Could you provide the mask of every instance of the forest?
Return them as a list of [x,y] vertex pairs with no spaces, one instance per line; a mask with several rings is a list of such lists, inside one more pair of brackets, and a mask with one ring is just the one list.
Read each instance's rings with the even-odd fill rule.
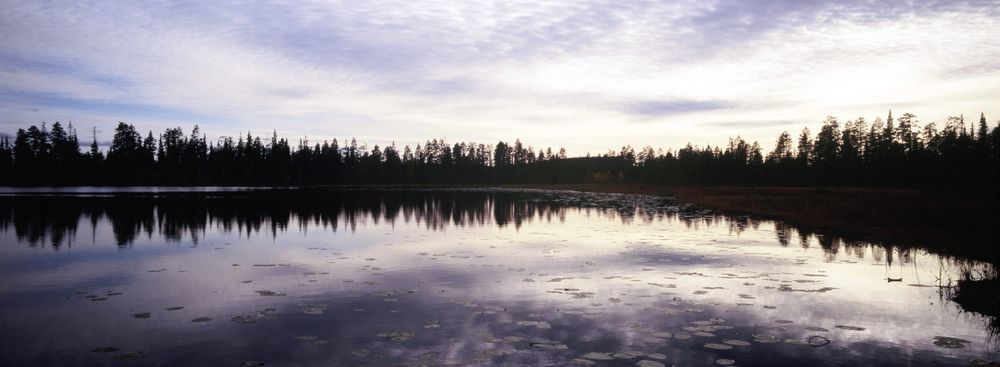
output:
[[58,185],[281,185],[388,184],[637,183],[667,185],[866,186],[994,190],[1000,180],[1000,124],[991,127],[984,116],[967,124],[963,116],[949,117],[941,130],[932,122],[921,126],[915,115],[907,113],[893,119],[891,110],[885,120],[878,116],[869,124],[863,117],[841,123],[834,117],[827,117],[814,137],[807,126],[795,138],[786,131],[778,136],[771,151],[765,153],[758,142],[749,143],[737,135],[725,146],[686,146],[678,150],[624,147],[594,156],[568,157],[565,149],[536,149],[519,141],[488,144],[465,142],[450,144],[443,139],[433,139],[412,147],[360,145],[354,138],[342,145],[336,139],[319,143],[300,138],[294,145],[274,132],[268,139],[248,134],[209,141],[196,124],[188,135],[180,127],[170,128],[155,136],[151,130],[145,137],[132,125],[119,121],[109,147],[101,149],[94,131],[89,149],[81,150],[78,132],[72,125],[57,123],[19,129],[14,137],[0,138],[0,184],[25,186]]

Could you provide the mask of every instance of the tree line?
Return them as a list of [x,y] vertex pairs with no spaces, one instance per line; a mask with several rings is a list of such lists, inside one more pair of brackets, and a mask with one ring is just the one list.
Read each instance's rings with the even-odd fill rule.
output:
[[469,142],[449,144],[443,139],[433,139],[414,146],[367,147],[353,139],[342,146],[337,140],[312,143],[302,138],[294,145],[274,132],[269,139],[249,134],[209,141],[196,124],[188,135],[180,128],[170,128],[154,136],[151,130],[144,138],[131,124],[119,122],[106,153],[99,147],[94,129],[89,150],[81,150],[77,129],[56,122],[49,128],[44,124],[18,130],[12,142],[8,136],[0,140],[0,184],[13,185],[258,185],[577,183],[642,183],[672,185],[742,185],[944,187],[997,188],[1000,151],[1000,125],[991,128],[982,114],[977,122],[966,123],[963,116],[949,117],[942,130],[934,122],[920,126],[916,116],[907,112],[894,120],[891,110],[885,120],[878,116],[870,125],[863,117],[841,123],[834,117],[827,117],[814,138],[808,126],[794,138],[787,132],[780,133],[772,151],[765,153],[757,142],[750,143],[739,137],[731,138],[727,146],[686,146],[678,150],[655,150],[650,145],[637,150],[628,145],[601,155],[569,158],[564,149],[536,149],[517,140],[512,144],[501,141],[494,145]]

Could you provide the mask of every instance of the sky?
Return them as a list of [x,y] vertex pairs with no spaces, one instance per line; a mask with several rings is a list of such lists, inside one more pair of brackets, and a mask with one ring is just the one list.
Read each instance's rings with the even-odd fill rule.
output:
[[571,156],[603,152],[626,145],[681,149],[686,143],[719,145],[738,135],[769,148],[781,131],[797,132],[808,125],[815,132],[828,114],[845,120],[911,112],[922,122],[942,123],[951,115],[979,116],[982,111],[994,125],[1000,116],[1000,1],[659,1],[303,1],[299,2],[237,1],[0,1],[0,135],[34,124],[71,121],[88,143],[92,126],[98,128],[98,140],[108,140],[118,120],[134,124],[142,133],[180,126],[187,132],[197,123],[210,139],[247,134],[270,136],[273,131],[294,141],[305,136],[311,142],[354,137],[371,145],[412,145],[432,138],[493,144],[518,138],[533,146],[565,147]]

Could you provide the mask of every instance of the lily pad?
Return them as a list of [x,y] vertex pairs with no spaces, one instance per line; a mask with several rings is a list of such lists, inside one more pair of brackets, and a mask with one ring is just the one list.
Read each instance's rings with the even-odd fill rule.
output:
[[90,352],[99,353],[106,353],[118,351],[120,350],[120,348],[114,347],[98,347],[100,348],[96,348]]
[[252,323],[256,323],[259,318],[258,316],[254,315],[239,315],[231,318],[230,317],[230,321],[246,324]]
[[773,336],[765,334],[758,334],[754,336],[754,341],[758,343],[765,344],[773,344],[778,342],[778,339]]
[[265,366],[264,362],[260,361],[245,361],[241,362],[240,367],[254,367]]
[[726,344],[734,346],[749,346],[752,344],[751,343],[741,340],[731,339],[727,339],[729,340],[724,340],[723,343]]
[[592,360],[610,360],[614,359],[611,355],[610,353],[592,352],[590,352],[583,355],[582,358],[584,358]]
[[147,319],[151,318],[151,313],[149,312],[139,312],[141,313],[136,313],[132,314],[132,317],[138,319]]
[[317,315],[322,314],[325,312],[325,308],[309,307],[304,309],[303,308],[303,313],[313,315]]
[[704,348],[718,350],[728,350],[733,348],[731,345],[714,343],[706,343],[705,345],[704,343]]
[[729,366],[735,364],[735,360],[722,358],[724,359],[717,359],[715,363],[721,366]]
[[797,339],[785,339],[784,342],[785,344],[794,345],[806,345],[810,344],[808,342]]
[[934,345],[944,348],[953,349],[964,348],[966,344],[971,343],[970,341],[962,339],[949,337],[939,336],[934,336]]
[[835,328],[846,330],[861,331],[863,331],[867,329],[863,327],[862,327],[846,325],[835,325]]
[[519,321],[515,324],[522,326],[533,326],[539,329],[549,329],[551,328],[551,324],[546,321],[523,320]]
[[262,296],[285,296],[285,294],[283,293],[273,291],[269,290],[258,290],[254,292]]
[[812,336],[811,336],[807,339],[807,343],[811,346],[816,347],[824,346],[830,343],[831,341],[830,339],[822,336],[814,335]]
[[138,352],[131,352],[119,354],[112,357],[113,360],[119,361],[123,361],[136,360],[145,357],[148,353],[144,351],[140,351]]
[[546,342],[533,342],[529,343],[529,347],[534,348],[542,349],[565,350],[569,348],[565,344]]
[[377,335],[380,339],[381,338],[399,342],[406,341],[412,339],[415,335],[415,333],[408,331],[392,331],[390,332],[381,333]]
[[176,306],[172,307],[168,307],[164,309],[167,311],[173,311],[180,310],[184,308],[183,306]]
[[663,363],[655,361],[649,360],[640,360],[636,365],[636,366],[641,367],[666,367]]
[[192,319],[191,322],[207,322],[213,320],[212,318],[206,317],[197,317],[199,318]]

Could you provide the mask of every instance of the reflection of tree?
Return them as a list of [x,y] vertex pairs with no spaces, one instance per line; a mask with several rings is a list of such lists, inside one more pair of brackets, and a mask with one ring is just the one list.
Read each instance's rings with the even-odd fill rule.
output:
[[[353,231],[366,223],[418,223],[430,230],[442,230],[449,226],[488,226],[520,228],[524,223],[563,221],[569,211],[579,211],[580,215],[620,219],[624,223],[641,222],[678,221],[691,228],[721,226],[737,236],[748,228],[757,229],[763,221],[746,216],[729,216],[699,211],[656,199],[635,202],[632,196],[574,196],[547,192],[383,190],[275,190],[275,191],[192,194],[89,196],[0,196],[0,232],[14,232],[19,241],[31,246],[50,245],[55,250],[71,245],[79,223],[89,223],[94,232],[110,230],[117,246],[127,247],[143,235],[150,238],[155,234],[168,241],[181,241],[188,237],[194,244],[208,231],[236,232],[247,235],[270,232],[273,237],[293,226],[303,229],[315,227]],[[778,243],[787,247],[797,236],[800,247],[807,248],[817,243],[824,252],[826,261],[836,261],[838,257],[864,258],[869,254],[875,263],[900,266],[914,263],[918,258],[913,248],[874,243],[869,240],[816,233],[775,220],[773,224]],[[978,276],[957,283],[964,305],[981,298],[975,290],[983,287],[973,279],[991,279]],[[945,262],[964,271],[988,271],[996,280],[996,268],[956,258],[940,258]],[[939,279],[941,285],[952,285],[957,279]],[[971,310],[989,309],[972,305]]]
[[[749,228],[756,230],[763,221],[749,216],[729,216],[677,205],[662,198],[627,195],[573,194],[540,191],[432,190],[365,190],[301,189],[198,194],[180,193],[152,195],[142,194],[122,194],[111,196],[0,196],[0,230],[7,232],[12,228],[19,240],[33,246],[51,244],[55,250],[72,240],[79,222],[86,220],[97,232],[102,224],[108,225],[117,245],[128,246],[141,236],[151,237],[156,234],[169,241],[180,241],[186,237],[195,244],[209,230],[250,234],[269,232],[273,236],[293,226],[304,229],[314,226],[352,231],[366,223],[419,223],[431,230],[441,230],[449,226],[494,226],[520,228],[523,224],[538,221],[564,220],[568,210],[578,210],[583,214],[619,219],[626,224],[634,222],[678,221],[692,228],[724,226],[733,234],[739,234]],[[835,236],[829,233],[819,234],[781,222],[773,222],[777,241],[784,247],[796,238],[803,249],[818,243],[830,261],[841,255],[863,258],[869,248],[895,248],[863,239]],[[891,252],[881,253],[872,250],[876,262],[886,255],[889,262],[895,261]],[[900,252],[906,262],[910,252]]]
[[184,194],[152,196],[148,195],[122,195],[106,197],[74,196],[13,196],[0,198],[3,208],[0,212],[0,230],[8,231],[12,228],[19,239],[32,245],[49,244],[56,248],[75,233],[78,222],[85,219],[95,228],[106,220],[118,246],[128,246],[141,235],[151,236],[155,233],[170,241],[179,241],[188,236],[196,244],[199,236],[210,229],[251,234],[266,230],[274,235],[293,226],[304,228],[315,226],[352,230],[365,223],[392,223],[398,220],[421,223],[431,230],[439,230],[451,225],[458,226],[495,224],[501,227],[509,225],[519,226],[526,221],[562,218],[568,206],[555,202],[525,201],[516,193],[459,192],[336,190],[307,190],[303,191],[274,191],[255,193],[224,193],[205,196],[192,196]]

